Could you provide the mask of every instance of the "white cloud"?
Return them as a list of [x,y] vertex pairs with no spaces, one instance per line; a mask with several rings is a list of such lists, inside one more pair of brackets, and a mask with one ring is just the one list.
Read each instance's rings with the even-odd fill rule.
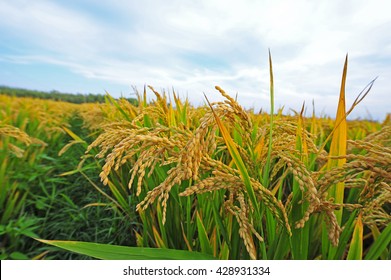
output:
[[[304,100],[309,107],[313,98],[317,107],[322,108],[330,115],[334,114],[338,96],[344,56],[349,51],[350,61],[348,73],[348,101],[352,101],[357,93],[375,76],[381,75],[368,99],[367,107],[373,115],[383,118],[389,107],[388,87],[391,76],[391,37],[387,35],[391,29],[391,18],[387,1],[255,1],[251,0],[230,2],[219,0],[185,1],[126,1],[122,0],[102,2],[80,1],[107,11],[108,15],[106,19],[78,6],[60,1],[15,1],[0,1],[0,32],[6,33],[8,37],[32,47],[14,46],[15,54],[0,55],[4,59],[27,63],[43,63],[59,65],[89,79],[103,80],[110,84],[141,86],[146,83],[154,85],[157,89],[174,87],[183,93],[189,93],[189,98],[196,104],[203,103],[203,92],[213,95],[215,84],[220,85],[233,95],[239,92],[239,100],[244,106],[269,108],[268,95],[269,85],[267,47],[272,48],[275,76],[276,105],[286,105],[298,110]],[[363,106],[357,109],[357,116],[366,111]]]

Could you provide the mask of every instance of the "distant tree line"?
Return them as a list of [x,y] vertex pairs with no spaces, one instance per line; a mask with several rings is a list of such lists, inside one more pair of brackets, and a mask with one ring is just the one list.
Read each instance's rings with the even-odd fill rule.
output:
[[[105,96],[101,94],[91,94],[93,93],[85,94],[78,93],[76,94],[66,93],[62,93],[55,90],[48,92],[9,87],[5,86],[0,86],[0,94],[11,96],[20,97],[30,97],[42,99],[48,99],[58,101],[62,101],[79,104],[84,103],[101,103],[105,102]],[[130,102],[135,105],[137,104],[137,100],[133,98],[125,98]]]

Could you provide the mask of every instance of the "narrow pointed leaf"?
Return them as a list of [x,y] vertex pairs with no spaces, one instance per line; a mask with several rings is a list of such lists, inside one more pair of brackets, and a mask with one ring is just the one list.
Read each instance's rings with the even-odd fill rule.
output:
[[207,253],[211,255],[213,252],[212,246],[211,245],[204,225],[201,218],[200,214],[197,211],[197,226],[199,238],[201,249],[203,253]]
[[115,99],[107,92],[106,92],[108,100],[113,104],[124,117],[127,121],[131,122],[131,120],[129,116],[121,107]]
[[[235,143],[231,137],[228,131],[222,122],[213,109],[207,98],[206,98],[213,113],[217,124],[219,128],[228,150],[235,164],[239,171],[247,192],[251,201],[256,212],[259,213],[258,201],[257,200],[252,186],[249,174],[237,148]],[[259,217],[261,215],[256,215]]]
[[347,258],[349,260],[360,260],[362,259],[363,245],[363,226],[361,214],[360,214],[357,219],[353,234]]
[[51,240],[47,240],[37,239],[38,241],[61,248],[66,250],[85,255],[95,258],[105,260],[199,260],[214,259],[211,255],[204,254],[197,252],[193,252],[169,249],[149,248],[130,247],[113,245],[102,244],[86,242]]
[[382,231],[380,235],[373,243],[365,257],[366,260],[374,260],[378,259],[381,255],[391,243],[391,223],[389,223],[386,228]]
[[[345,94],[345,87],[348,61],[348,57],[346,56],[343,72],[340,92],[339,101],[335,123],[336,129],[333,134],[330,149],[329,156],[345,156],[347,147],[347,126],[346,117]],[[335,203],[343,203],[344,189],[345,187],[343,181],[331,187],[329,193],[329,197],[334,198]],[[339,167],[343,166],[346,162],[346,158],[341,158],[339,159],[329,159],[327,167],[329,170],[335,167]],[[341,223],[342,215],[342,208],[336,211],[336,214],[338,222]]]

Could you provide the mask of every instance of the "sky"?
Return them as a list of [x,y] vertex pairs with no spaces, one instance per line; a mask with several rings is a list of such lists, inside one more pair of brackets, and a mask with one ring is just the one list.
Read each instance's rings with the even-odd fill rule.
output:
[[[97,1],[89,0],[33,0],[0,0],[0,85],[47,91],[54,90],[71,93],[109,93],[113,96],[134,97],[134,87],[141,91],[145,85],[151,85],[157,90],[169,93],[173,90],[183,98],[187,97],[194,106],[205,105],[204,92],[211,101],[223,100],[214,88],[217,84],[247,109],[270,111],[268,50],[273,60],[275,107],[284,109],[285,114],[300,110],[304,101],[307,114],[312,114],[314,102],[316,115],[335,117],[344,61],[347,54],[349,59],[346,90],[346,102],[348,108],[369,82],[378,77],[368,96],[351,113],[350,118],[368,118],[381,121],[391,109],[391,1],[385,0],[308,1],[248,0],[237,1],[209,0],[176,0],[168,1],[146,0],[141,1],[125,0]],[[153,100],[154,94],[148,91],[148,98]]]

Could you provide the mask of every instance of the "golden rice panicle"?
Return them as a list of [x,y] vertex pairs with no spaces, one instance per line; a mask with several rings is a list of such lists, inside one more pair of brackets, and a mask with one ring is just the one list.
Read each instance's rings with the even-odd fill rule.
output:
[[223,116],[226,116],[229,121],[231,125],[239,124],[239,128],[240,128],[244,143],[251,143],[250,133],[253,126],[251,119],[249,115],[242,107],[238,102],[231,97],[219,86],[215,86],[216,90],[218,90],[222,96],[226,99],[223,104],[218,103],[218,107],[222,114],[218,114],[219,119]]
[[298,157],[292,156],[283,151],[277,153],[280,157],[287,165],[288,169],[293,175],[295,179],[298,183],[301,190],[309,201],[314,203],[319,204],[319,198],[318,191],[315,185],[312,175],[308,170],[305,165]]
[[[378,144],[382,146],[389,147],[391,146],[391,123],[383,126],[382,127],[379,131],[373,133],[367,136],[363,141],[367,143],[369,142],[373,144]],[[391,114],[388,115],[391,116]]]
[[289,222],[287,213],[285,207],[280,200],[277,199],[270,190],[264,187],[260,182],[255,180],[251,177],[251,183],[258,198],[263,201],[263,202],[268,209],[272,212],[274,216],[277,220],[286,230],[289,235],[291,235],[292,234],[291,229]]
[[[3,145],[3,137],[9,137],[14,139],[19,142],[23,143],[25,146],[29,146],[32,144],[37,144],[41,146],[46,146],[48,145],[44,142],[36,138],[30,136],[25,132],[20,129],[20,128],[0,122],[0,147],[4,146]],[[21,158],[22,158],[25,152],[26,151],[22,148],[12,143],[7,143],[7,147],[11,153],[13,153],[16,157]]]
[[[145,175],[145,169],[148,167],[155,166],[157,162],[164,162],[164,155],[166,151],[173,151],[177,146],[177,142],[173,141],[166,137],[158,135],[154,133],[161,131],[157,129],[153,132],[143,129],[136,129],[130,130],[127,136],[115,144],[110,154],[106,157],[106,161],[101,174],[101,178],[104,183],[107,183],[109,175],[113,167],[117,170],[124,164],[132,159],[137,153],[140,157],[134,162],[134,166],[131,172],[136,173],[142,178],[138,180],[137,194],[141,193],[141,183],[142,179]],[[128,185],[130,186],[134,179],[133,175]],[[153,152],[158,150],[162,153],[157,154],[153,154]]]
[[[176,160],[172,161],[175,166],[168,171],[166,179],[158,186],[149,192],[142,202],[137,205],[137,210],[144,210],[158,198],[162,201],[163,211],[163,223],[166,219],[166,215],[167,201],[169,197],[169,192],[174,185],[179,184],[184,180],[191,179],[198,180],[198,172],[201,165],[201,162],[207,151],[205,147],[205,138],[209,131],[209,125],[213,124],[212,118],[208,113],[201,121],[200,125],[185,143],[182,143],[180,147],[180,153],[175,156]],[[143,175],[143,173],[138,170],[138,175]],[[170,150],[174,148],[172,146]]]
[[391,200],[391,187],[389,183],[384,182],[380,182],[378,188],[375,189],[372,195],[368,197],[366,196],[363,197],[363,207],[362,211],[363,215],[363,222],[370,226],[375,225],[380,226],[384,226],[388,225],[391,221],[391,214],[386,208],[386,204],[389,207]]
[[152,87],[153,86],[148,85],[148,88],[154,93],[157,98],[157,99],[155,102],[157,106],[155,106],[155,107],[163,110],[162,114],[163,116],[167,114],[168,110],[167,103],[167,98],[165,93],[163,91],[163,96]]
[[141,211],[147,209],[149,205],[151,205],[158,198],[163,208],[162,222],[164,225],[166,220],[167,202],[169,197],[169,193],[174,185],[180,184],[183,179],[183,174],[181,171],[180,167],[176,167],[168,171],[167,177],[160,185],[156,187],[152,190],[148,192],[145,198],[136,207],[136,211]]
[[[201,123],[187,143],[182,152],[178,163],[182,166],[185,178],[191,178],[194,180],[198,180],[198,173],[203,156],[207,153],[209,144],[204,141],[206,141],[206,137],[209,131],[209,126],[214,126],[213,117],[209,112],[201,119]],[[212,144],[212,139],[208,141]],[[215,137],[212,134],[211,137]]]
[[239,225],[239,234],[243,241],[245,245],[246,249],[249,254],[251,259],[255,260],[257,257],[256,249],[252,235],[254,234],[258,240],[262,242],[263,239],[254,228],[250,221],[248,219],[249,214],[249,210],[245,199],[243,194],[239,193],[236,198],[239,202],[240,207],[235,205],[229,200],[225,202],[225,207],[229,213],[236,217],[236,219]]
[[349,142],[353,149],[359,149],[360,153],[352,156],[351,164],[355,166],[354,170],[358,172],[362,173],[361,181],[363,185],[360,195],[359,202],[363,207],[362,212],[363,218],[363,222],[368,225],[387,226],[391,221],[391,214],[389,211],[389,207],[391,200],[391,126],[385,126],[379,131],[367,136],[363,141],[358,140]]
[[181,191],[180,196],[188,196],[194,194],[201,194],[207,192],[211,192],[216,191],[222,189],[226,189],[231,192],[236,193],[243,189],[244,185],[242,181],[238,176],[218,170],[212,170],[212,177],[208,177],[187,188],[182,192]]
[[[308,220],[310,212],[325,212],[327,224],[329,227],[329,237],[333,245],[337,245],[341,230],[332,211],[344,206],[347,210],[359,208],[362,214],[364,223],[370,226],[373,225],[383,226],[391,222],[391,216],[386,209],[387,205],[391,200],[391,158],[390,139],[391,131],[388,127],[384,127],[380,131],[370,134],[363,140],[348,140],[348,148],[346,156],[334,156],[333,159],[346,158],[346,163],[341,166],[321,171],[316,183],[321,200],[319,204],[310,205],[303,220],[298,223],[303,226],[304,220]],[[329,188],[340,182],[344,182],[347,188],[353,187],[361,189],[360,195],[356,204],[336,203],[332,200],[327,200],[327,192]]]
[[[151,168],[150,173],[152,173],[157,163],[162,160],[158,157],[155,156],[159,154],[157,147],[151,147],[151,148],[140,152],[138,159],[133,163],[133,167],[130,171],[131,175],[131,178],[128,183],[128,188],[131,189],[134,180],[137,174],[138,177],[136,195],[139,196],[142,190],[142,182],[146,174],[145,175],[147,168]],[[122,158],[121,163],[125,163],[130,156],[131,155],[127,155]],[[116,168],[117,169],[119,168],[119,164]]]
[[236,101],[225,92],[221,87],[217,86],[215,86],[216,90],[218,90],[222,96],[226,98],[227,100],[224,102],[226,103],[233,109],[235,114],[238,115],[239,119],[243,121],[243,123],[245,123],[246,128],[248,128],[252,127],[252,123],[251,120],[248,115],[244,110],[238,103],[237,101]]
[[10,125],[4,124],[0,122],[0,136],[4,136],[13,138],[20,142],[21,142],[28,146],[29,145],[33,142],[31,137],[26,133],[20,129],[16,127]]
[[100,104],[84,103],[86,104],[81,104],[79,111],[79,113],[83,120],[83,127],[88,129],[92,131],[100,131],[104,125],[111,121],[115,122],[106,116],[109,114],[107,113],[109,110],[113,111],[112,105],[106,104]]
[[337,218],[334,211],[335,210],[339,209],[340,208],[326,207],[322,207],[325,209],[326,219],[326,223],[328,227],[328,237],[331,242],[331,243],[334,247],[338,246],[340,234],[342,233],[342,230],[338,223]]
[[[176,184],[180,184],[182,180],[193,179],[196,184],[188,189],[181,193],[181,195],[189,195],[195,192],[203,192],[204,187],[210,191],[222,188],[229,188],[225,182],[223,177],[198,181],[200,168],[202,172],[214,170],[210,166],[212,160],[208,153],[213,153],[213,149],[217,147],[215,131],[217,126],[214,117],[213,112],[209,111],[201,118],[199,125],[189,137],[177,158],[177,162],[172,162],[176,166],[169,170],[167,178],[158,186],[148,193],[144,200],[137,206],[138,211],[145,209],[157,199],[162,202],[163,210],[163,221],[165,221],[166,206],[171,188]],[[221,103],[217,103],[216,111],[220,116],[224,116],[233,123],[236,110],[245,114],[240,107],[239,108],[234,100],[230,100],[227,104]],[[217,166],[222,167],[222,171],[227,170],[227,168],[220,166],[223,164],[217,164]],[[236,106],[235,110],[228,106],[229,105]],[[220,185],[212,185],[212,182]]]

